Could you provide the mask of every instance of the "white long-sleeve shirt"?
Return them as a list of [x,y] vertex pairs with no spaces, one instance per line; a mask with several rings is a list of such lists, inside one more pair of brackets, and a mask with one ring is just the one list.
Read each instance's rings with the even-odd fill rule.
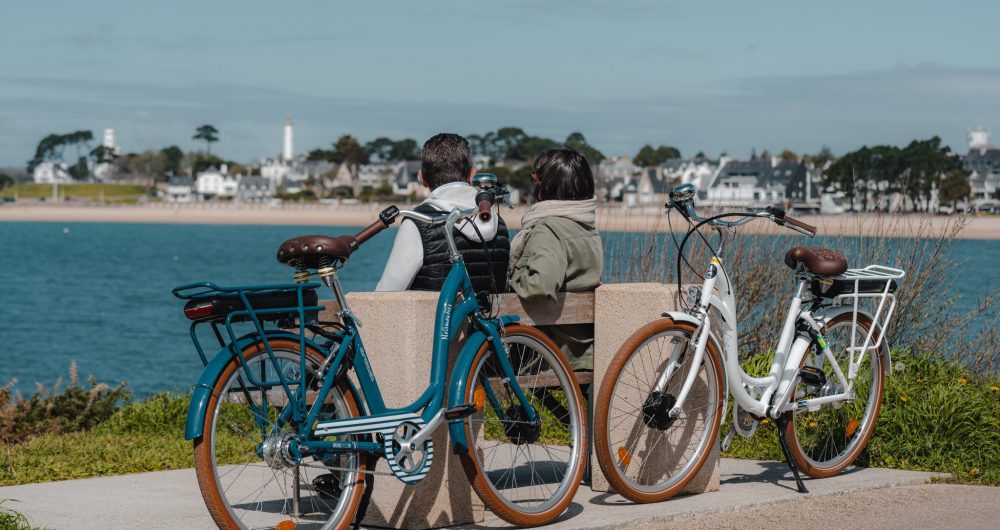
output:
[[[423,265],[423,246],[419,230],[414,222],[407,219],[401,223],[391,251],[381,278],[376,287],[376,291],[400,291],[407,290]],[[447,213],[454,209],[466,209],[474,207],[477,189],[466,182],[454,182],[442,185],[434,189],[422,204],[428,204]],[[475,222],[485,241],[490,241],[496,236],[498,229],[498,218],[494,214],[488,222],[483,222],[475,216]],[[468,223],[459,222],[459,230],[467,237],[475,241],[481,241],[474,228]]]

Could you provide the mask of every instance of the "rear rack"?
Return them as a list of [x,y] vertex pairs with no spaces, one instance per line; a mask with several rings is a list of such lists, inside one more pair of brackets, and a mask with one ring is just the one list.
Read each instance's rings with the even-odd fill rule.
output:
[[[202,324],[209,324],[221,348],[234,346],[240,340],[233,326],[234,322],[251,322],[256,334],[264,341],[266,334],[264,323],[270,320],[274,320],[276,315],[297,315],[297,324],[300,336],[305,336],[307,321],[315,320],[314,316],[326,307],[318,305],[305,305],[304,300],[304,292],[318,288],[320,283],[300,283],[270,284],[228,287],[220,286],[212,282],[199,282],[175,287],[172,292],[176,298],[187,300],[202,300],[206,301],[223,296],[237,296],[242,302],[245,309],[228,312],[224,319],[196,320],[191,323],[189,333],[200,359],[206,367],[210,361],[198,337],[197,331]],[[294,294],[298,303],[294,306],[280,307],[254,308],[251,302],[251,297],[279,293]],[[246,369],[242,353],[233,349],[232,353],[238,356]],[[228,342],[219,326],[225,326]]]
[[[880,265],[872,265],[859,269],[849,269],[839,276],[832,278],[835,282],[845,282],[849,288],[853,283],[853,288],[833,298],[835,304],[852,304],[852,326],[850,351],[851,360],[849,377],[853,381],[865,353],[880,348],[885,338],[886,324],[890,322],[896,306],[895,281],[903,279],[906,274],[904,270]],[[872,323],[862,342],[859,339],[857,322],[860,303],[862,299],[878,300],[877,308],[872,315]],[[879,330],[878,336],[872,341],[875,329]],[[880,285],[875,289],[870,288],[873,282]],[[866,288],[862,288],[862,282],[866,283]]]

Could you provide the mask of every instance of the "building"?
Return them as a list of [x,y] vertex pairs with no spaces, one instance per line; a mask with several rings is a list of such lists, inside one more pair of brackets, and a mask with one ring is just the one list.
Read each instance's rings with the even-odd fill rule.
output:
[[186,176],[171,176],[168,180],[165,199],[167,202],[184,203],[192,202],[195,199],[193,187],[193,178]]
[[277,158],[266,158],[260,161],[259,168],[259,175],[269,180],[275,188],[287,181],[300,183],[310,177],[302,168],[303,159],[296,158],[294,154],[293,131],[294,125],[291,118],[286,118],[283,128],[282,152]]
[[633,164],[631,158],[627,156],[615,156],[604,160],[598,165],[596,178],[597,182],[597,194],[608,200],[623,201],[626,188],[631,184],[636,187],[635,183],[643,173],[643,169]]
[[226,164],[222,164],[220,168],[211,167],[197,174],[195,182],[195,191],[201,199],[224,198],[234,198],[236,194],[241,176],[238,175],[234,176],[228,174],[228,168]]
[[55,162],[47,161],[39,164],[34,168],[32,176],[35,183],[43,184],[62,183],[72,182],[73,178],[68,171],[68,166],[62,162],[57,163]]
[[275,196],[276,187],[273,181],[264,177],[256,176],[247,176],[239,179],[235,194],[234,201],[239,202],[247,202],[256,203],[268,201]]
[[969,181],[971,192],[972,206],[980,208],[996,206],[1000,197],[996,196],[1000,187],[1000,148],[989,146],[989,132],[982,129],[968,131],[967,136],[969,143],[969,151],[963,159],[963,169],[969,173]]

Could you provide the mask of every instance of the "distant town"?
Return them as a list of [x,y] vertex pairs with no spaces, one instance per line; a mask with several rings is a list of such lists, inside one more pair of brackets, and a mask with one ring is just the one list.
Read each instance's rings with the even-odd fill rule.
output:
[[[990,145],[990,133],[982,128],[967,131],[968,151],[963,155],[954,154],[935,137],[905,146],[869,146],[837,157],[827,149],[815,154],[752,152],[748,157],[695,155],[684,157],[674,147],[645,145],[633,156],[605,156],[579,133],[570,134],[564,142],[529,135],[519,128],[509,127],[481,135],[469,135],[477,170],[495,173],[514,189],[513,200],[529,196],[531,161],[542,150],[564,144],[582,152],[595,168],[599,199],[626,207],[662,206],[671,188],[684,182],[695,185],[703,205],[720,208],[780,205],[799,211],[828,214],[870,211],[949,213],[968,210],[1000,213],[1000,149]],[[206,150],[184,153],[176,146],[123,155],[113,129],[105,129],[100,146],[89,150],[90,131],[47,136],[40,142],[35,156],[24,170],[0,170],[0,196],[7,200],[67,200],[73,193],[60,192],[60,186],[81,183],[125,184],[144,187],[150,191],[135,198],[136,202],[158,201],[172,203],[219,202],[280,204],[284,201],[315,201],[338,204],[372,201],[419,201],[427,192],[418,180],[419,146],[412,138],[396,141],[382,137],[363,145],[348,134],[341,137],[328,150],[316,149],[305,154],[295,153],[293,120],[289,119],[283,124],[280,154],[245,164],[225,160],[211,154],[212,146],[222,135],[213,125],[198,126],[192,139],[204,141]],[[22,195],[26,183],[52,186],[52,194]],[[76,163],[64,160],[65,151],[77,148]]]

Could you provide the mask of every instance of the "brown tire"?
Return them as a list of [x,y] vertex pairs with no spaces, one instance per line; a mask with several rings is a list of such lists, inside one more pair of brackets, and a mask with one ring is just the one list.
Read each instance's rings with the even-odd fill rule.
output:
[[[541,415],[543,424],[538,438],[533,441],[510,429],[522,422],[500,420],[492,401],[488,401],[481,381],[486,379],[507,420],[521,407],[508,390],[504,378],[493,377],[495,366],[490,364],[492,356],[489,342],[484,343],[475,356],[467,377],[465,403],[477,403],[481,410],[463,421],[470,449],[459,454],[466,474],[477,494],[491,511],[506,522],[521,527],[539,526],[550,523],[562,514],[570,504],[582,479],[587,451],[587,430],[583,396],[568,361],[556,345],[543,333],[535,328],[522,325],[511,325],[506,328],[505,347],[522,384],[522,388],[532,405]],[[534,496],[522,503],[517,498],[518,454],[530,459],[533,451],[551,458],[566,454],[565,468],[549,463],[548,467],[539,466],[537,474],[533,463],[525,464],[531,471],[528,477],[532,480],[555,474],[558,485],[547,490],[540,485],[539,492],[551,496],[536,506],[529,505],[527,501],[535,501]],[[492,448],[498,451],[501,445],[516,448],[508,475],[501,469],[487,469],[494,464],[501,466],[493,452],[493,459],[484,456],[488,444],[496,440]],[[512,476],[515,487],[511,490],[504,489]],[[539,356],[526,358],[529,350]]]
[[[664,501],[679,493],[699,472],[708,458],[719,433],[725,388],[724,368],[718,347],[714,340],[708,340],[698,378],[684,401],[684,408],[676,419],[656,423],[657,416],[645,414],[646,409],[664,411],[669,409],[687,374],[692,369],[694,348],[692,341],[695,325],[664,318],[646,324],[626,340],[612,360],[601,384],[594,413],[594,439],[596,456],[604,475],[615,490],[627,499],[639,504]],[[671,357],[659,360],[643,358],[644,352],[658,346],[663,357],[663,345],[671,345],[669,355],[676,353],[682,365],[669,379],[662,394],[667,401],[655,407],[651,406],[656,383]],[[673,347],[686,341],[682,350],[678,351]],[[635,478],[627,476],[630,468],[634,468]],[[634,417],[622,417],[632,409]],[[633,460],[641,459],[641,463],[632,467]],[[643,369],[642,378],[637,371]],[[694,440],[686,445],[684,440]]]
[[[257,401],[259,395],[266,395],[267,400],[284,399],[284,395],[258,390],[229,390],[231,384],[245,377],[240,360],[235,358],[226,365],[212,390],[203,426],[202,436],[194,440],[194,463],[200,489],[208,510],[218,527],[224,529],[238,529],[250,526],[243,519],[259,520],[269,526],[275,526],[282,521],[314,523],[328,504],[311,485],[309,476],[329,473],[318,460],[311,463],[317,467],[298,466],[297,476],[300,482],[310,485],[301,492],[308,496],[304,509],[313,512],[303,513],[301,518],[279,513],[284,506],[261,498],[268,492],[266,483],[260,487],[260,506],[277,505],[272,511],[259,513],[233,506],[222,489],[223,476],[228,479],[227,473],[218,473],[220,466],[216,465],[215,446],[217,442],[228,448],[235,437],[243,447],[243,467],[226,488],[235,488],[237,483],[245,474],[251,481],[256,469],[244,474],[251,466],[267,471],[267,465],[258,455],[247,452],[254,444],[254,433],[243,428],[247,417],[238,405],[253,401],[255,406],[260,406]],[[344,530],[352,523],[358,509],[364,487],[363,473],[367,459],[362,455],[352,454],[356,464],[351,468],[359,470],[341,482],[341,497],[336,501],[335,514],[338,518],[329,528]],[[352,392],[347,384],[342,383],[330,389],[326,401],[337,410],[336,417],[358,417],[359,409]],[[268,339],[272,350],[280,361],[299,362],[300,345],[297,340],[275,339]],[[253,370],[271,365],[264,343],[257,342],[242,351],[248,366]],[[308,363],[315,368],[323,361],[323,355],[307,346],[306,354]],[[226,407],[226,418],[220,419],[220,398],[225,395],[233,395],[238,397],[223,403],[235,406]],[[216,422],[230,423],[231,427],[217,438]],[[279,475],[286,478],[290,468],[271,470],[276,482]],[[250,421],[262,417],[249,407],[244,407],[251,412]],[[268,418],[279,405],[269,405],[267,414]],[[244,499],[236,499],[235,504],[243,503]],[[229,491],[236,497],[236,488]]]
[[[831,405],[824,405],[817,411],[790,411],[785,413],[787,421],[785,433],[791,455],[797,467],[812,478],[827,478],[838,474],[855,462],[873,435],[883,396],[888,349],[884,341],[879,350],[866,354],[867,362],[862,364],[855,385],[857,399],[836,408]],[[845,345],[836,343],[842,329],[850,332],[852,314],[848,312],[837,316],[830,320],[822,330],[833,354],[845,356],[839,359],[843,373],[847,374],[847,353],[842,350]],[[872,324],[867,316],[859,314],[857,319],[862,341]],[[836,380],[828,361],[824,359],[822,364],[828,381],[832,382]],[[800,384],[793,393],[792,402],[806,395],[800,394],[804,387]],[[802,367],[812,356],[808,354],[803,359]],[[864,403],[858,403],[863,392],[866,397]],[[876,329],[873,335],[873,341],[881,330]],[[814,353],[818,350],[815,343],[810,351]],[[848,334],[846,347],[850,345]],[[814,441],[824,439],[822,444]],[[862,376],[867,372],[869,377]]]

